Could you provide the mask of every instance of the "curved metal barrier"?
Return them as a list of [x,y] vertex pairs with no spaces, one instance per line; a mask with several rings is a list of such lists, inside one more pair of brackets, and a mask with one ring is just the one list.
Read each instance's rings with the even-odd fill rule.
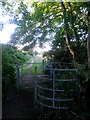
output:
[[37,73],[37,68],[35,68],[35,74],[36,72],[35,77],[36,75],[35,84],[35,101],[39,103],[40,105],[45,106],[50,108],[59,109],[66,109],[64,110],[71,108],[73,103],[74,95],[76,95],[78,93],[79,87],[79,80],[77,75],[78,69],[59,69],[51,68],[46,70],[50,71],[50,75],[48,75],[42,76],[44,75],[38,76]]

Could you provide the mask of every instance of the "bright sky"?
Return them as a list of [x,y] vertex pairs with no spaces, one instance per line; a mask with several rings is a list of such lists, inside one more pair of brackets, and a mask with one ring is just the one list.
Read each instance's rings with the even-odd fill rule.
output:
[[[16,26],[15,24],[7,24],[3,26],[5,27],[4,28],[1,32],[0,30],[0,43],[4,43],[5,44],[10,41],[11,34],[13,34],[15,30]],[[43,48],[41,48],[37,45],[34,50],[38,52],[42,52],[47,51],[51,49],[49,45],[49,43],[45,43],[45,48],[41,49]],[[24,46],[18,46],[22,48]]]
[[[3,29],[4,30],[0,31],[0,43],[4,43],[5,44],[10,41],[11,34],[13,34],[15,30],[16,26],[15,24],[7,24],[9,23],[5,24]],[[38,52],[42,52],[50,50],[51,48],[49,45],[49,43],[45,43],[45,47],[43,49],[41,48],[37,45],[34,49],[34,50]],[[17,46],[21,48],[24,46],[20,45],[22,46]]]
[[3,29],[4,30],[0,31],[0,43],[6,43],[10,41],[10,37],[11,35],[14,31],[16,27],[16,25],[12,24],[5,24]]
[[[11,35],[14,33],[16,26],[15,24],[11,24],[8,22],[10,18],[8,15],[2,16],[2,10],[0,7],[0,23],[3,23],[4,24],[4,28],[3,28],[1,32],[0,30],[0,43],[4,43],[5,44],[9,42],[10,40]],[[38,52],[42,52],[47,51],[51,49],[49,45],[49,43],[45,43],[45,48],[41,49],[43,48],[41,48],[37,45],[34,50],[36,50]],[[22,46],[22,45],[18,47],[20,48],[24,47]]]
[[11,35],[14,31],[16,27],[16,25],[15,24],[11,24],[9,23],[9,19],[10,19],[12,18],[7,15],[2,16],[2,8],[0,8],[0,23],[1,23],[5,24],[3,25],[4,27],[0,32],[0,43],[6,43],[10,41],[10,37]]
[[45,47],[44,48],[40,48],[39,45],[35,45],[37,46],[33,49],[39,53],[43,52],[42,53],[45,51],[47,51],[51,49],[51,48],[48,42],[47,41],[44,45]]

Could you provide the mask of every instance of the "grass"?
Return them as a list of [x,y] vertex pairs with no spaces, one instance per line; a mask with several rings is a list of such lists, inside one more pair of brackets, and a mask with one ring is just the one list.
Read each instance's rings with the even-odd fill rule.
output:
[[33,64],[30,69],[30,71],[32,74],[33,76],[35,73],[35,67],[37,67],[37,74],[41,74],[42,72],[41,68],[41,64]]
[[[32,74],[33,76],[35,73],[35,67],[37,67],[38,71],[37,69],[37,74],[41,74],[42,73],[41,66],[42,60],[39,56],[35,56],[35,54],[27,63],[20,67],[20,76],[24,76],[26,73],[30,71]],[[31,67],[28,67],[28,63],[31,63],[32,59],[34,64],[33,63]]]
[[34,63],[30,68],[30,70],[33,76],[35,73],[35,67],[37,67],[37,74],[41,74],[42,73],[41,66],[42,61],[40,57],[38,56],[34,56]]
[[33,59],[33,56],[30,56],[28,61],[24,64],[23,63],[23,68],[28,67],[28,63],[31,63]]
[[30,71],[30,68],[25,68],[27,69],[20,68],[20,76],[23,76]]

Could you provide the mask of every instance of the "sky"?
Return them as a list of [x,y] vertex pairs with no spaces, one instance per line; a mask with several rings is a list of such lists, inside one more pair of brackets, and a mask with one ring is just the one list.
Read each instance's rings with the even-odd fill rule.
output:
[[[0,43],[4,43],[5,44],[9,42],[10,40],[11,35],[14,33],[15,29],[17,26],[18,25],[12,24],[9,23],[9,19],[11,19],[10,16],[6,15],[2,16],[2,10],[0,7],[0,23],[3,23],[4,25],[2,30],[0,30]],[[45,47],[46,48],[41,49],[43,48],[41,48],[37,45],[34,50],[36,50],[38,52],[42,52],[47,51],[51,49],[48,42],[47,44],[46,42]],[[18,47],[20,48],[24,47],[22,46],[22,45]],[[1,27],[1,26],[0,25],[0,27]]]
[[[15,30],[16,26],[15,24],[11,24],[9,23],[9,19],[11,19],[11,17],[7,15],[2,15],[2,8],[0,8],[0,23],[2,24],[3,22],[4,26],[3,24],[3,28],[4,29],[0,30],[0,43],[5,43],[5,44],[10,41],[10,39],[11,33],[12,35]],[[1,26],[0,25],[0,27],[1,27]]]
[[[5,44],[9,42],[10,40],[11,35],[14,33],[16,26],[15,24],[7,24],[9,23],[5,24],[3,29],[4,30],[0,31],[0,43],[4,43]],[[41,49],[43,48],[40,48],[38,45],[33,49],[38,52],[42,52],[50,50],[51,48],[49,45],[49,43],[46,43],[45,46],[46,48]],[[21,46],[23,45],[19,46],[21,48],[24,46]]]
[[[9,42],[10,40],[11,35],[14,33],[16,26],[15,24],[10,24],[6,22],[4,25],[4,29],[3,27],[2,31],[0,31],[0,43],[4,43],[5,44]],[[38,46],[40,45],[35,45],[37,46],[33,49],[38,52],[42,52],[50,50],[51,48],[49,45],[49,43],[45,43],[45,48],[43,48],[43,49]],[[19,48],[20,48],[24,47],[22,45],[20,46],[19,44]],[[4,17],[3,20],[5,19]]]
[[37,43],[36,47],[33,49],[39,53],[42,53],[46,51],[49,51],[51,48],[48,42],[47,41],[44,45],[45,47],[44,48],[40,48],[38,44]]
[[5,24],[3,29],[4,30],[0,31],[0,43],[4,43],[5,44],[10,41],[10,38],[13,33],[14,33],[16,26],[17,25],[11,24]]

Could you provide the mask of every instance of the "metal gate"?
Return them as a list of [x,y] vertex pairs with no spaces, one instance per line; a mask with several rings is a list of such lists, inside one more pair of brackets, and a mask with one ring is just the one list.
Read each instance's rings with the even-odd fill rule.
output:
[[74,99],[78,93],[79,91],[79,86],[78,71],[80,70],[73,68],[75,69],[69,68],[70,69],[66,68],[62,69],[55,68],[54,69],[52,64],[50,64],[50,66],[48,68],[44,66],[43,67],[43,73],[47,73],[44,75],[37,75],[38,68],[36,66],[35,69],[35,77],[36,75],[35,80],[35,101],[41,105],[44,106],[51,108],[58,109],[62,109],[64,110],[72,108],[74,100]]
[[[41,63],[33,63],[34,67],[33,81],[33,85],[35,93],[35,101],[41,105],[44,106],[51,108],[57,109],[61,109],[65,110],[71,108],[74,103],[73,102],[76,95],[78,94],[79,90],[79,84],[78,73],[79,69],[67,68],[67,67],[65,68],[66,65],[64,64],[63,68],[59,68],[58,69],[58,65],[60,67],[60,63],[59,62],[57,66],[55,62],[54,66],[52,63],[46,64],[43,62]],[[16,73],[17,79],[16,86],[18,91],[21,81],[20,73],[20,69],[23,70],[23,68],[21,69],[22,66],[18,65],[16,67]],[[24,85],[29,85],[28,82],[26,84],[27,78],[25,78],[25,82]],[[40,74],[38,74],[39,69],[41,69],[42,73]],[[37,67],[37,64],[39,64],[39,67]],[[30,74],[31,73],[27,74],[30,75]]]
[[42,67],[42,63],[26,63],[23,65],[16,65],[16,87],[18,91],[20,88],[26,88],[24,89],[29,88],[32,86],[32,88],[34,88],[35,82],[34,80],[35,76],[35,66],[39,66],[38,67],[41,72]]

